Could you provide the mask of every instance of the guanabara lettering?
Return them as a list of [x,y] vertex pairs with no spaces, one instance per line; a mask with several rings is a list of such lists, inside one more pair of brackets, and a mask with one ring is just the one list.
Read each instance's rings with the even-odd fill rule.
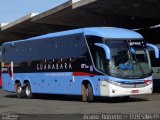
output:
[[37,71],[50,70],[59,70],[59,69],[63,70],[63,69],[67,70],[68,69],[72,69],[72,64],[70,63],[62,63],[58,64],[57,62],[57,64],[53,63],[51,64],[37,64]]

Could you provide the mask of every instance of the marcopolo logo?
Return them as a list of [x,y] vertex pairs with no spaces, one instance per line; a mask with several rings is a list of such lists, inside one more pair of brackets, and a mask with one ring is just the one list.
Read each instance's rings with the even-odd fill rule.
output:
[[141,45],[141,42],[129,42],[130,47],[131,46],[136,45]]

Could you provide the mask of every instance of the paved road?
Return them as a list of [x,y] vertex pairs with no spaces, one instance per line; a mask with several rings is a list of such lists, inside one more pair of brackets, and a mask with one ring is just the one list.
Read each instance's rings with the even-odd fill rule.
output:
[[32,99],[18,99],[14,93],[10,93],[6,92],[1,89],[0,90],[0,114],[2,114],[2,118],[7,113],[14,113],[24,115],[22,116],[29,115],[39,115],[37,116],[44,115],[51,115],[50,117],[54,117],[52,115],[59,114],[64,115],[68,114],[72,114],[72,116],[80,114],[83,119],[88,119],[88,116],[84,116],[84,115],[95,114],[100,114],[104,113],[111,114],[109,113],[120,114],[148,114],[153,113],[159,115],[160,111],[160,93],[156,93],[151,95],[147,95],[133,96],[128,100],[123,99],[119,98],[115,99],[103,98],[97,98],[95,102],[91,103],[81,102],[79,97],[75,97],[71,96],[68,97],[64,96],[56,96],[50,95],[48,96],[44,95],[36,96],[36,98]]

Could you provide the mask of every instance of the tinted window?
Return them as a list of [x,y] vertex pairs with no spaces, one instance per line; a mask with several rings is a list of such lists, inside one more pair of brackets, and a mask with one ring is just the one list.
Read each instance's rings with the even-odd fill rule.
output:
[[63,37],[49,38],[34,40],[19,42],[5,44],[3,50],[4,48],[3,57],[3,61],[10,62],[8,61],[13,61],[17,63],[21,62],[30,61],[53,59],[69,58],[73,58],[85,55],[87,50],[86,44],[84,39],[82,35],[80,34],[76,35],[64,36]]

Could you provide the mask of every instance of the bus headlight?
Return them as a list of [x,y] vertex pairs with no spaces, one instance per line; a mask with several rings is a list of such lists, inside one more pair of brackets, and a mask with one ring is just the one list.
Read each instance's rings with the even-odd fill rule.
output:
[[120,83],[113,81],[109,81],[109,83],[114,85],[118,86],[122,83]]

